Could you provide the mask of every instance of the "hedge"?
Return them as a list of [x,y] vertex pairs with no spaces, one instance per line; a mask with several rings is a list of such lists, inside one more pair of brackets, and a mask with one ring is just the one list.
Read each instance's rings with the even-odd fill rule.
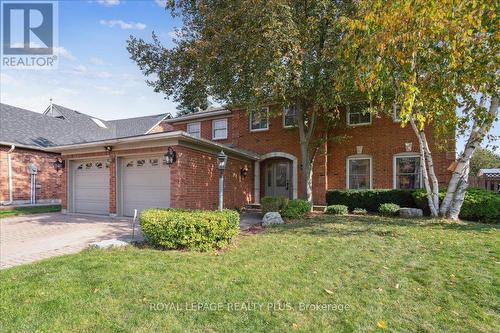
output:
[[325,212],[326,214],[339,215],[347,215],[349,211],[348,212],[348,207],[344,205],[330,205],[326,207]]
[[416,204],[412,195],[412,191],[406,190],[328,190],[326,194],[326,200],[327,206],[332,205],[347,205],[350,211],[356,208],[363,208],[369,211],[377,212],[380,205],[386,203],[393,203],[403,207],[417,208]]
[[[474,188],[469,188],[466,193],[459,217],[464,220],[484,222],[487,223],[500,223],[500,195],[494,192],[482,189]],[[413,193],[414,200],[418,208],[423,209],[428,215],[429,213],[428,202],[425,190],[418,190]],[[440,202],[445,197],[446,190],[442,189],[439,194]]]
[[268,212],[280,212],[280,214],[283,210],[288,204],[289,199],[285,197],[263,197],[260,201],[262,211],[264,214]]
[[147,239],[152,245],[159,246],[171,249],[185,249],[205,251],[213,249],[219,249],[230,243],[233,238],[238,235],[240,218],[238,212],[232,210],[216,211],[190,210],[168,209],[147,209],[142,212],[140,216],[140,221],[141,229]]
[[396,204],[390,203],[385,203],[380,205],[378,210],[381,215],[386,216],[396,216],[399,214],[400,206]]

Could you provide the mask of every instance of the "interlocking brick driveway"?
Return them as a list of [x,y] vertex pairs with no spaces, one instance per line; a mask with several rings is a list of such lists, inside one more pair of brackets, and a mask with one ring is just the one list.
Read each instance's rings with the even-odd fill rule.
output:
[[100,240],[115,238],[122,239],[130,238],[132,234],[132,220],[127,218],[114,218],[77,215],[66,215],[58,213],[49,213],[0,219],[0,268],[6,268],[54,256],[77,252],[87,247],[89,243]]

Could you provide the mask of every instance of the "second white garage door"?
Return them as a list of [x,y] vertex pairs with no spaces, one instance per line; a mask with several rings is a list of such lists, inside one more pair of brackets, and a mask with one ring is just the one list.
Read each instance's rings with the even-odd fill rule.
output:
[[135,208],[139,212],[144,209],[149,208],[168,208],[170,205],[170,169],[163,161],[161,156],[126,158],[122,159],[121,171],[122,205],[122,214],[125,216],[133,216]]

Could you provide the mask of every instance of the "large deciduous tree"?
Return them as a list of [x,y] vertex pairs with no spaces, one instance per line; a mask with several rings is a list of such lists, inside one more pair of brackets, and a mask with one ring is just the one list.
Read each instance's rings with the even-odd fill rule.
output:
[[[432,216],[442,215],[457,220],[468,183],[471,158],[491,128],[498,115],[499,85],[499,61],[498,2],[493,0],[469,1],[439,0],[402,0],[396,1],[374,0],[370,1],[360,1],[354,18],[345,20],[345,54],[357,72],[356,84],[359,89],[367,92],[374,104],[382,110],[392,110],[393,103],[399,106],[403,126],[411,125],[420,145],[422,173]],[[454,138],[456,134],[469,136],[465,148],[451,168],[453,172],[444,199],[440,205],[438,194],[438,182],[434,168],[432,152],[424,129],[431,125],[434,133],[446,148],[446,138]]]
[[167,2],[166,8],[183,19],[183,25],[176,33],[175,46],[169,49],[163,46],[157,37],[153,35],[153,41],[149,42],[131,36],[128,42],[128,50],[132,58],[150,79],[149,84],[153,86],[155,91],[164,93],[178,102],[184,112],[191,112],[199,108],[206,108],[208,99],[230,106],[242,106],[251,109],[270,103],[294,106],[297,112],[305,197],[312,202],[312,165],[317,148],[314,134],[320,122],[322,126],[329,123],[339,104],[350,99],[354,91],[351,80],[340,79],[339,71],[345,69],[339,47],[342,37],[342,28],[339,17],[349,17],[352,9],[351,1],[318,0],[314,1],[248,0],[208,0],[204,1],[172,0]]

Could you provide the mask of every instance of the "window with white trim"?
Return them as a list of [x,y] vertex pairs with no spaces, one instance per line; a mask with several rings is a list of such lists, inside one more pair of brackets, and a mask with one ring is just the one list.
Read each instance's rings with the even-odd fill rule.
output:
[[297,126],[297,112],[296,107],[292,105],[293,106],[285,107],[283,109],[283,127],[286,128],[291,128]]
[[367,125],[371,124],[371,114],[368,109],[367,103],[356,103],[348,106],[347,117],[347,121],[348,125],[353,126],[363,125]]
[[353,157],[347,159],[347,189],[371,189],[371,174],[372,170],[371,165],[371,158],[367,157]]
[[227,139],[228,133],[228,127],[227,125],[228,123],[226,118],[222,119],[217,119],[212,121],[212,139],[214,140]]
[[268,130],[269,126],[269,108],[267,107],[263,107],[259,109],[261,111],[253,110],[250,113],[250,131],[259,131]]
[[198,122],[187,123],[187,133],[195,137],[200,138],[201,136],[201,124],[202,123]]
[[394,103],[393,108],[393,121],[396,122],[401,122],[400,112],[401,110],[400,106],[398,104]]
[[421,188],[421,175],[420,156],[414,155],[403,155],[399,156],[394,156],[394,188],[399,189],[407,189],[409,190]]

